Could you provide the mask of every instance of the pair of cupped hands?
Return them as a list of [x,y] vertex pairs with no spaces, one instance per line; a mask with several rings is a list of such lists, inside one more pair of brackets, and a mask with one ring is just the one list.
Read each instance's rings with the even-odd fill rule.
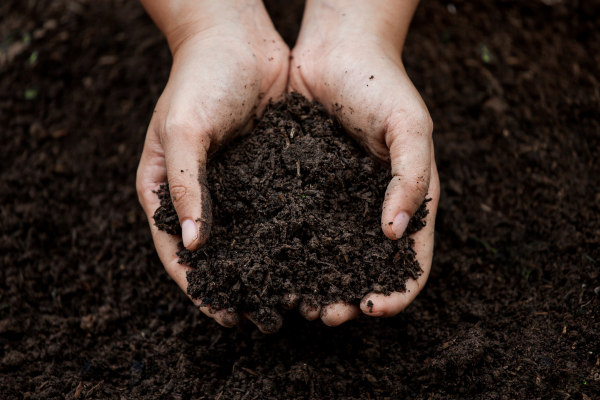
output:
[[[251,130],[254,118],[261,115],[270,100],[278,100],[287,92],[296,91],[311,99],[317,99],[370,154],[391,166],[391,177],[383,205],[381,224],[383,232],[391,241],[401,237],[411,217],[426,197],[430,198],[426,227],[414,235],[417,258],[424,272],[417,280],[408,280],[406,292],[395,292],[389,296],[373,293],[366,295],[359,305],[339,303],[313,308],[286,294],[281,303],[284,308],[298,307],[301,314],[310,321],[319,318],[327,325],[336,326],[363,313],[375,317],[389,317],[401,312],[417,295],[427,281],[432,261],[435,216],[439,197],[439,180],[436,168],[432,138],[433,125],[424,102],[406,74],[401,58],[403,43],[417,2],[380,1],[308,0],[297,44],[291,52],[276,31],[261,0],[188,1],[141,0],[144,6],[167,38],[173,57],[171,75],[152,116],[137,174],[137,189],[140,201],[147,215],[158,254],[167,271],[185,293],[187,286],[186,272],[191,268],[178,263],[178,243],[182,240],[188,250],[199,249],[208,239],[211,224],[210,195],[206,186],[205,167],[207,160],[226,142]],[[155,191],[167,180],[182,229],[182,239],[157,230],[152,217],[160,204]],[[252,315],[242,315],[224,310],[214,310],[207,306],[199,309],[223,326],[234,326],[244,317],[253,320]],[[268,331],[259,321],[254,321],[261,330]],[[202,301],[191,299],[198,307]]]

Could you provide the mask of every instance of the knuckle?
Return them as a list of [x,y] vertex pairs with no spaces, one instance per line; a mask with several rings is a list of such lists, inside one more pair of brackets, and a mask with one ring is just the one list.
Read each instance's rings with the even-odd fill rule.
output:
[[395,118],[396,122],[391,124],[391,130],[399,134],[406,134],[406,133],[423,137],[430,138],[433,131],[433,122],[427,109],[423,106],[419,106],[403,112],[403,116]]
[[[389,186],[384,199],[384,208],[389,205],[397,202],[399,198],[406,199],[402,202],[407,206],[415,210],[419,207],[424,200],[428,192],[430,179],[429,175],[410,178],[399,176],[395,176]],[[383,223],[389,222],[386,220],[382,220]],[[398,180],[396,184],[393,182]]]
[[413,111],[407,119],[406,123],[409,130],[416,134],[420,136],[427,136],[431,135],[433,127],[433,123],[429,114],[427,110],[423,108],[419,108]]
[[208,119],[206,114],[195,108],[187,106],[173,106],[164,117],[161,124],[161,132],[165,135],[169,136],[176,135],[196,135],[197,133],[202,131],[202,127],[206,127],[212,122]]
[[170,111],[165,118],[159,129],[159,135],[164,145],[181,146],[200,145],[207,152],[214,140],[214,132],[211,127],[214,121],[208,118],[203,112],[200,118],[197,110],[186,108],[175,111]]
[[184,203],[189,193],[189,189],[186,184],[178,179],[169,179],[169,188],[172,200],[176,208]]
[[169,112],[164,121],[162,130],[161,131],[161,136],[167,139],[175,137],[188,136],[195,129],[194,125],[190,119],[186,117],[186,113],[182,112]]
[[424,199],[427,194],[429,185],[429,180],[420,180],[411,182],[405,186],[405,191],[409,194],[409,198],[413,206],[416,210],[420,206]]

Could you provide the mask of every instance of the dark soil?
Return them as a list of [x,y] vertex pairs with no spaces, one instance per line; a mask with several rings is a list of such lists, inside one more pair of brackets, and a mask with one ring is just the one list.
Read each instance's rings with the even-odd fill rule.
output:
[[[6,0],[0,3],[0,394],[1,399],[108,398],[187,399],[517,399],[600,399],[600,224],[600,82],[600,4],[596,1],[453,1],[457,12],[444,1],[424,0],[417,11],[404,52],[406,70],[424,98],[435,124],[434,139],[441,182],[441,197],[436,226],[436,250],[428,283],[414,302],[400,316],[389,319],[362,317],[333,329],[290,312],[280,332],[265,336],[251,324],[228,330],[202,315],[164,271],[153,247],[148,225],[135,194],[135,173],[151,112],[168,78],[170,58],[166,43],[135,0],[86,1],[74,0],[36,1]],[[290,16],[285,19],[286,41],[293,41]],[[270,2],[283,17],[288,2]]]
[[[368,292],[389,294],[394,291],[405,291],[407,278],[417,279],[422,271],[413,251],[414,240],[408,236],[425,226],[424,218],[428,213],[425,202],[411,219],[404,235],[397,241],[388,240],[380,230],[380,217],[385,191],[391,177],[389,169],[378,167],[325,111],[322,105],[307,100],[299,93],[291,93],[284,100],[269,105],[263,117],[251,134],[233,144],[219,157],[209,162],[206,170],[213,211],[212,235],[205,246],[193,252],[183,248],[178,253],[181,263],[195,268],[188,275],[188,294],[216,310],[225,309],[254,312],[261,322],[275,318],[271,311],[291,293],[313,307],[341,301],[357,304]],[[162,201],[154,216],[156,227],[169,233],[181,233],[181,227],[166,183],[157,194]]]

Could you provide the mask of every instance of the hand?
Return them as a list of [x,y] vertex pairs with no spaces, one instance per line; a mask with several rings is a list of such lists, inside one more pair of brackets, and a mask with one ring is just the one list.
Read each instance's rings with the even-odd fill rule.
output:
[[[151,120],[137,174],[137,192],[148,219],[158,254],[167,271],[185,293],[187,289],[186,272],[192,268],[177,263],[178,242],[182,241],[187,250],[195,250],[204,244],[210,232],[212,220],[210,195],[206,186],[205,165],[210,154],[217,150],[224,142],[250,130],[253,117],[261,114],[270,99],[276,100],[285,92],[288,72],[289,50],[275,30],[261,2],[252,0],[202,1],[179,1],[178,8],[160,0],[142,0],[148,11],[166,35],[173,54],[173,65],[167,85],[158,102]],[[169,183],[172,199],[182,227],[182,239],[157,230],[152,217],[160,204],[155,192],[167,179]],[[234,326],[241,316],[226,310],[213,311],[208,307],[200,307],[201,311],[224,326]],[[198,307],[202,301],[191,299]]]
[[309,320],[320,318],[329,326],[338,325],[357,316],[361,311],[367,315],[389,317],[401,312],[417,295],[426,283],[432,261],[435,217],[439,198],[439,180],[434,157],[432,137],[433,125],[426,106],[408,77],[401,60],[402,45],[417,2],[383,1],[379,2],[332,0],[308,0],[300,36],[292,54],[288,91],[295,90],[324,104],[328,111],[336,116],[348,133],[379,160],[391,165],[392,175],[384,200],[381,223],[383,232],[388,238],[394,240],[401,237],[411,217],[426,197],[433,198],[428,204],[429,213],[426,227],[414,235],[417,258],[424,272],[417,281],[411,280],[406,283],[407,291],[403,293],[394,292],[389,296],[371,293],[362,298],[360,306],[339,303],[315,309],[301,303],[300,312]]

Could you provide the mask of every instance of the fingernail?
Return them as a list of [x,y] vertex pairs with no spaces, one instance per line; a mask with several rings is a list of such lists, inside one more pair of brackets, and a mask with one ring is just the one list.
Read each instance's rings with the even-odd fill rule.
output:
[[400,212],[395,218],[393,222],[392,230],[397,239],[401,238],[403,234],[406,229],[410,219],[409,215],[405,212]]
[[219,319],[217,322],[226,327],[232,327],[238,324],[239,322],[239,317],[237,313],[228,311],[222,310],[221,314],[219,314]]
[[370,300],[366,301],[368,302],[362,304],[361,307],[362,312],[370,316],[376,317],[383,316],[385,312],[381,311],[373,311],[373,308],[375,308],[375,304]]
[[192,242],[198,238],[198,229],[195,222],[190,219],[185,219],[181,225],[182,231],[182,237],[184,246],[187,248]]

